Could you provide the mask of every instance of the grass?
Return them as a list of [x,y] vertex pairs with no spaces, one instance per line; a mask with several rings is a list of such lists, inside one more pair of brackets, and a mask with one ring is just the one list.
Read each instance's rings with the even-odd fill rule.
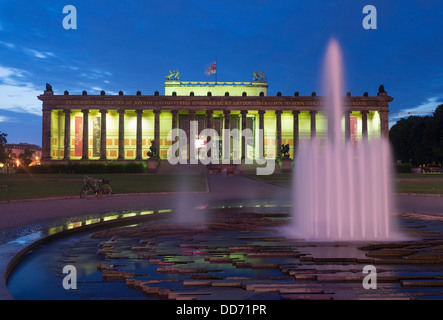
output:
[[406,193],[429,194],[443,194],[443,179],[439,181],[418,181],[408,182],[406,181],[396,182],[396,191],[400,193]]
[[[443,194],[443,174],[432,174],[410,173],[403,173],[401,174],[396,174],[394,178],[394,184],[395,192],[400,193],[432,194]],[[250,177],[262,181],[286,187],[291,187],[292,183],[292,174],[274,174],[272,175],[247,175]]]
[[[55,197],[78,197],[83,184],[83,175],[77,174],[38,174],[34,175],[22,174],[17,174],[13,175],[0,175],[0,186],[8,185],[4,188],[0,187],[0,201],[6,201],[26,199],[48,198]],[[201,174],[183,175],[161,174],[154,175],[142,174],[106,174],[102,177],[109,178],[115,194],[146,193],[188,191],[201,192],[206,190],[206,180],[205,175]],[[443,194],[443,174],[417,174],[397,174],[395,177],[395,191],[399,193],[438,194]],[[290,188],[292,184],[292,174],[274,174],[261,176],[253,175],[247,175],[250,177],[262,181]],[[181,183],[182,180],[187,183]]]
[[[0,175],[0,186],[8,186],[0,188],[0,201],[6,201],[26,199],[48,198],[55,197],[78,197],[83,184],[83,175],[73,174],[40,174],[36,175],[20,174],[13,175]],[[114,193],[118,194],[135,193],[178,192],[176,191],[206,191],[206,179],[205,175],[194,174],[182,175],[160,174],[156,175],[140,174],[105,174],[103,177],[110,180]],[[98,178],[102,176],[92,176]]]

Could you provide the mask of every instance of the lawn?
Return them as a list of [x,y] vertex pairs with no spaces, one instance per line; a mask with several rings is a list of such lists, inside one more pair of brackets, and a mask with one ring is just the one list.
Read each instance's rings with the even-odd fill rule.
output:
[[[405,173],[401,174],[396,174],[394,178],[394,184],[395,192],[400,193],[434,194],[443,194],[443,174],[438,174]],[[291,187],[292,183],[292,174],[274,174],[272,175],[247,175],[250,177],[259,180],[285,187]]]
[[[13,175],[0,175],[0,201],[6,201],[24,199],[51,198],[52,197],[78,197],[83,184],[83,175],[69,174],[40,174],[36,175],[18,174]],[[103,177],[110,180],[114,193],[118,194],[135,193],[147,193],[166,192],[189,191],[199,192],[206,191],[206,179],[205,175],[193,174],[182,175],[160,174],[156,175],[142,174],[104,174],[100,176],[92,176],[96,178]]]

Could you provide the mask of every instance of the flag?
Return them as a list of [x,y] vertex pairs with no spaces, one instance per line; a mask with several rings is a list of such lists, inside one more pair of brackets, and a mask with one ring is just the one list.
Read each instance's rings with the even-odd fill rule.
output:
[[206,74],[207,75],[216,74],[216,61],[214,61],[211,65],[207,67],[205,72]]

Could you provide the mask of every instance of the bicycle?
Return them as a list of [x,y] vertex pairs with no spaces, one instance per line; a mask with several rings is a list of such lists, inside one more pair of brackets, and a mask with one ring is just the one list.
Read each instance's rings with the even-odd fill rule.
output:
[[112,188],[109,180],[102,178],[97,179],[89,177],[85,175],[84,178],[84,184],[85,184],[82,188],[80,193],[80,197],[81,199],[85,198],[88,194],[94,194],[97,196],[108,196],[112,194]]

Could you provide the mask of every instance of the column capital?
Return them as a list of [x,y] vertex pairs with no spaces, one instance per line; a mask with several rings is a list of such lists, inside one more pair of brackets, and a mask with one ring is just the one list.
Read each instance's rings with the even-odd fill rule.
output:
[[176,115],[178,114],[178,110],[171,110],[171,114]]
[[161,114],[161,110],[156,109],[152,111],[154,112],[152,113],[157,114]]
[[72,112],[71,109],[63,109],[63,112],[66,114],[70,114]]
[[241,114],[244,115],[248,114],[248,110],[241,110]]
[[258,110],[258,114],[261,115],[263,115],[267,112],[264,110]]
[[275,114],[280,115],[284,112],[281,110],[275,110]]
[[368,110],[361,110],[360,112],[362,115],[365,114],[367,115],[369,112]]
[[108,110],[106,109],[101,109],[98,111],[102,114],[107,114],[108,112]]
[[143,111],[145,111],[141,109],[137,109],[134,111],[138,114],[143,114]]
[[223,110],[223,112],[225,115],[229,115],[231,112],[231,110]]
[[188,110],[188,114],[194,114],[197,112],[194,110]]
[[89,113],[91,111],[88,109],[82,109],[81,112],[85,114]]
[[293,115],[297,115],[300,114],[300,110],[294,110],[292,111]]
[[124,114],[126,110],[122,109],[118,109],[117,112],[120,114]]
[[318,113],[318,111],[316,110],[310,110],[310,114],[313,115]]

